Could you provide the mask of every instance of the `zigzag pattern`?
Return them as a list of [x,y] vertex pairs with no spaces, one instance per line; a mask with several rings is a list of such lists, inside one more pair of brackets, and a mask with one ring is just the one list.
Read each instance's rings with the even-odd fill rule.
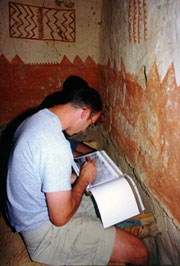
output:
[[11,2],[9,2],[9,32],[11,38],[20,38],[40,40],[52,40],[66,42],[75,42],[75,10],[62,10],[51,8],[41,7],[22,4]]

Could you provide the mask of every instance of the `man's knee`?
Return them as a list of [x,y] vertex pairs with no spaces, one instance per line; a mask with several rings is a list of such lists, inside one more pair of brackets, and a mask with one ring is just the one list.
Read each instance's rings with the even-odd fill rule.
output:
[[146,246],[142,240],[120,229],[116,229],[116,237],[113,249],[110,260],[110,262],[130,263],[136,265],[147,265],[148,259],[148,250]]
[[146,258],[148,261],[148,248],[147,247],[141,239],[141,246],[139,250],[139,256],[142,258]]
[[[130,249],[132,253],[132,256],[129,256],[130,260],[130,262],[136,265],[136,264],[143,265],[147,265],[148,263],[148,249],[144,242],[142,241],[144,240],[142,240],[137,237],[134,238],[136,238],[135,241],[133,241],[132,240]],[[134,237],[133,235],[132,237]],[[131,260],[132,258],[132,262]]]

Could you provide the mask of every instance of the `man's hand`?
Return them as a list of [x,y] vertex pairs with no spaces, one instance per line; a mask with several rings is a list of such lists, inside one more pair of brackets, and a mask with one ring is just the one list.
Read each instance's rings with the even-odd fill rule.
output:
[[94,160],[88,160],[90,161],[86,161],[83,165],[81,169],[81,170],[79,178],[83,178],[84,179],[87,181],[87,185],[93,181],[96,177],[97,176],[96,161]]

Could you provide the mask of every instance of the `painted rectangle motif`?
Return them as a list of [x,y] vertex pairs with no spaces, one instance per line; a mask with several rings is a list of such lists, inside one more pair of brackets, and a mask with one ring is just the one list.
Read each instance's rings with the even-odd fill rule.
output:
[[21,4],[13,2],[9,2],[9,33],[11,38],[16,38],[38,40],[51,40],[65,42],[75,42],[75,9],[58,9],[46,7],[32,6],[31,5]]

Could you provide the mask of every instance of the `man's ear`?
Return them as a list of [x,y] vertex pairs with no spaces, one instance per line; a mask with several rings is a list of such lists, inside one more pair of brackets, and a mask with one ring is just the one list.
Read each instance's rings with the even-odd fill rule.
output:
[[85,109],[84,108],[81,114],[81,118],[85,120],[87,120],[90,116],[91,112],[92,111],[88,108]]

